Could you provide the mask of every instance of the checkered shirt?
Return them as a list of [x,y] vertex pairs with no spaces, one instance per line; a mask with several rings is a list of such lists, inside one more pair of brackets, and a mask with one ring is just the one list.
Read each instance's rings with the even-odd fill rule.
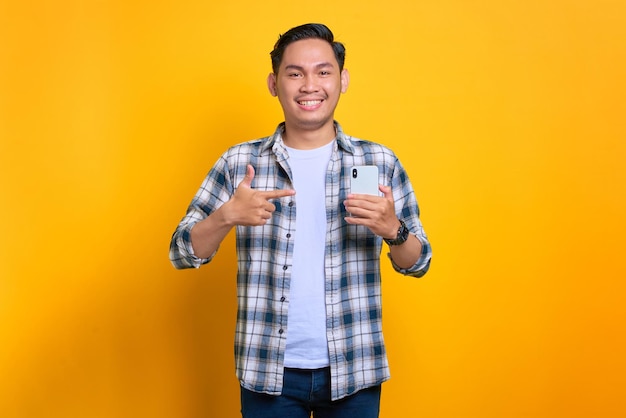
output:
[[[422,277],[430,266],[431,248],[420,221],[418,205],[407,173],[394,153],[383,145],[351,137],[343,133],[340,125],[335,122],[337,135],[326,174],[326,208],[325,283],[326,324],[331,376],[331,398],[337,400],[389,379],[389,368],[383,339],[382,322],[380,259],[382,239],[364,226],[350,225],[343,219],[348,215],[343,204],[349,191],[351,167],[357,165],[376,165],[379,169],[379,183],[391,186],[397,215],[422,243],[422,253],[414,266],[402,270],[390,259],[394,269],[405,275]],[[236,372],[242,386],[253,391],[276,395],[281,394],[283,379],[283,363],[288,331],[289,293],[294,243],[298,236],[295,226],[297,207],[294,195],[273,200],[276,210],[264,226],[236,226],[236,242],[238,263],[237,282],[238,307],[235,340]],[[268,190],[293,188],[288,154],[282,139],[283,123],[272,136],[235,145],[226,151],[210,170],[173,235],[170,248],[170,260],[176,268],[197,268],[211,261],[215,254],[206,259],[195,257],[191,243],[190,231],[194,224],[208,216],[231,198],[238,184],[244,179],[247,163],[255,167],[252,188]]]

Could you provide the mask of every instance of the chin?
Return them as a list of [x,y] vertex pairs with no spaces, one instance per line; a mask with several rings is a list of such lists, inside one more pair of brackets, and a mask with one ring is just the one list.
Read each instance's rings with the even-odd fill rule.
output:
[[310,117],[296,118],[293,120],[297,125],[302,126],[306,126],[308,125],[313,126],[322,127],[329,123],[333,122],[333,116],[320,116],[310,115]]

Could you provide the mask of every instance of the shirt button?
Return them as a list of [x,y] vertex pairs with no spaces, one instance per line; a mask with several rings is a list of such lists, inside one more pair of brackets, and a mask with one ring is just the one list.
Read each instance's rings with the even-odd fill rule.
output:
[[279,329],[278,333],[282,335],[284,332],[285,331],[281,328],[282,329]]
[[280,298],[280,301],[283,302],[287,299],[283,296],[283,297]]
[[283,267],[283,270],[287,270],[288,268],[287,264],[286,266],[285,264]]
[[293,207],[294,203],[293,201],[290,201],[288,204],[289,207]]
[[287,238],[291,238],[291,234],[289,233],[287,233],[286,236]]

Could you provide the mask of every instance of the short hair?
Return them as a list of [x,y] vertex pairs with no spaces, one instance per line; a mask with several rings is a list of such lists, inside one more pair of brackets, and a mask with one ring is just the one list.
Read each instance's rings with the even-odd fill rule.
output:
[[279,37],[275,44],[273,49],[270,53],[273,72],[277,75],[286,47],[290,44],[297,41],[311,38],[324,40],[328,42],[332,48],[338,63],[340,71],[343,70],[345,59],[345,48],[342,43],[334,41],[334,36],[331,30],[326,26],[322,24],[308,23],[290,29]]

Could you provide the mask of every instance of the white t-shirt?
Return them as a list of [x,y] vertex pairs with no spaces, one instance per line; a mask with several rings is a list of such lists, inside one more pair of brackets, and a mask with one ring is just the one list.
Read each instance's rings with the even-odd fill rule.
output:
[[313,150],[303,150],[287,148],[289,155],[289,164],[292,171],[296,203],[296,220],[292,275],[290,287],[287,341],[285,356],[285,367],[311,369],[329,366],[329,357],[326,330],[325,283],[324,262],[326,229],[327,225],[325,202],[325,177],[334,142],[327,145]]

